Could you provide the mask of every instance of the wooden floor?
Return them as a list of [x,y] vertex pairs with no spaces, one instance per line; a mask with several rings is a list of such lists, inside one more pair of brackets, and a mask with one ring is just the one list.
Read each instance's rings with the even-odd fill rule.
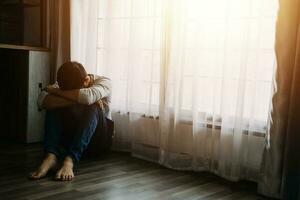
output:
[[256,186],[252,183],[245,182],[233,184],[215,176],[209,173],[180,172],[168,169],[155,164],[150,163],[133,158],[126,154],[115,153],[104,159],[85,159],[80,162],[75,171],[76,175],[75,179],[71,182],[58,182],[53,180],[51,175],[44,179],[37,181],[30,181],[26,179],[27,174],[37,166],[43,155],[41,145],[1,145],[0,146],[0,200],[11,200],[26,199],[30,200],[41,199],[49,199],[64,200],[71,199],[92,200],[96,199],[111,200],[149,200],[153,199],[162,200],[170,199],[179,200],[213,200],[217,199],[228,200],[233,200],[240,199],[245,200],[266,199],[256,194]]

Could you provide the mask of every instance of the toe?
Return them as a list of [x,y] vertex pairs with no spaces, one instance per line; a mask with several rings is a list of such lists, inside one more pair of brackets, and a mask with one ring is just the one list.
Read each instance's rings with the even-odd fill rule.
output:
[[62,178],[61,174],[62,173],[58,172],[55,177],[56,180],[61,180]]
[[29,174],[29,177],[32,178],[36,176],[36,172],[33,172]]
[[38,172],[34,172],[30,174],[29,177],[31,179],[39,179],[40,177],[39,173]]

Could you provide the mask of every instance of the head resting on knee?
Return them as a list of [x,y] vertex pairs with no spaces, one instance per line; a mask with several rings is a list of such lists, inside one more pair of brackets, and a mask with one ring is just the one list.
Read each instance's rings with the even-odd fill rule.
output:
[[90,77],[87,73],[83,65],[77,62],[70,61],[65,63],[58,69],[57,76],[57,80],[59,87],[63,90],[71,90],[84,88],[89,86],[90,82]]

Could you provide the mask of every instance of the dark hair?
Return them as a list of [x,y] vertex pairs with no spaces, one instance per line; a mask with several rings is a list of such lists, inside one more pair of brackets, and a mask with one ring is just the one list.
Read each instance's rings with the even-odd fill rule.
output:
[[77,62],[70,62],[72,61],[64,63],[58,70],[57,75],[57,81],[59,86],[62,90],[66,90],[79,89],[83,87],[84,79],[86,78],[87,74],[86,70],[84,69],[83,65]]

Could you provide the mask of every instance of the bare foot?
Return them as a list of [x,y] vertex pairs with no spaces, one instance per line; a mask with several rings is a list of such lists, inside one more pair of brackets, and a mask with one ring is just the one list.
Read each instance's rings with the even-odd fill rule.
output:
[[57,159],[55,155],[51,153],[48,153],[37,170],[30,174],[29,177],[30,179],[37,180],[42,178],[46,176],[47,172],[51,169],[54,168],[57,162]]
[[73,167],[73,162],[72,158],[71,158],[67,156],[64,161],[62,166],[60,170],[58,170],[58,171],[55,178],[57,180],[66,181],[70,181],[74,178]]

